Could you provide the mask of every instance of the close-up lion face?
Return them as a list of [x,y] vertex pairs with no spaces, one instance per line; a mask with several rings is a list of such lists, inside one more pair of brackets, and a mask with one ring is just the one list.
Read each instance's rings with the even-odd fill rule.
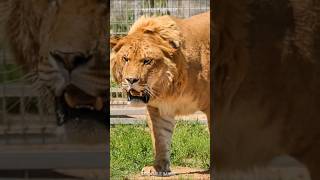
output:
[[178,73],[175,57],[177,49],[158,35],[153,32],[138,32],[129,35],[121,39],[113,49],[115,54],[112,60],[112,66],[113,76],[118,83],[121,83],[122,88],[128,93],[128,101],[135,104],[142,103],[146,104],[168,93],[168,92],[172,87],[174,80]]
[[[58,121],[64,121],[75,116],[103,117],[103,110],[106,102],[105,101],[108,78],[106,69],[107,65],[106,51],[106,40],[107,16],[106,1],[94,0],[37,0],[27,4],[20,1],[16,1],[16,7],[21,9],[28,8],[26,11],[32,11],[28,20],[31,21],[27,28],[33,28],[29,34],[33,42],[25,45],[17,44],[27,40],[18,39],[17,33],[11,33],[12,39],[16,39],[16,44],[13,45],[13,49],[25,59],[32,62],[27,62],[30,70],[36,72],[36,83],[40,88],[44,88],[54,95],[56,102],[56,107],[60,120]],[[20,52],[25,48],[35,49],[33,51],[34,55],[26,55]],[[9,31],[22,31],[13,28],[14,22],[9,23]],[[13,11],[10,16],[19,16],[18,12]],[[29,50],[26,54],[31,52]]]

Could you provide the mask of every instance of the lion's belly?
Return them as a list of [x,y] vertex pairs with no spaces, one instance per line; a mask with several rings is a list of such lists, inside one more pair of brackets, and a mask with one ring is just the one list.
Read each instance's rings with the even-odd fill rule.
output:
[[197,101],[192,98],[192,96],[184,96],[173,99],[165,100],[158,102],[152,105],[158,108],[161,116],[167,116],[186,115],[191,114],[199,110],[198,104]]

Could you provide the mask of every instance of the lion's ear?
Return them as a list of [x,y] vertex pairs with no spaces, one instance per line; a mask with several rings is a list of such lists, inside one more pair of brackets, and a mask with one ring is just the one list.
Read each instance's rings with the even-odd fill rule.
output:
[[159,27],[159,33],[161,37],[168,41],[171,46],[175,49],[177,49],[181,46],[182,42],[182,37],[180,28],[178,26],[173,18],[169,16],[163,16],[159,18],[158,17]]
[[170,17],[168,16],[164,16],[154,19],[154,24],[153,24],[150,26],[145,27],[146,30],[151,31],[154,33],[158,33],[162,39],[163,39],[169,43],[172,48],[177,49],[181,46],[182,40],[181,32],[175,21]]
[[119,36],[117,37],[110,37],[110,47],[111,47],[113,52],[118,52],[122,46],[123,46],[125,42],[124,37],[119,37]]
[[176,41],[172,40],[174,41],[169,41],[170,45],[175,49],[178,49],[180,46],[181,42],[180,41]]
[[117,44],[121,38],[120,36],[111,36],[110,39],[110,48],[114,48]]
[[150,34],[154,33],[155,31],[155,27],[149,26],[143,28],[143,33]]
[[162,38],[168,42],[172,48],[177,49],[180,47],[181,42],[180,38],[176,38],[174,34],[173,33],[171,37],[170,34],[162,30],[163,31],[159,30],[159,31],[154,27],[145,27],[143,30],[144,33],[149,34],[153,34],[158,33],[160,36]]

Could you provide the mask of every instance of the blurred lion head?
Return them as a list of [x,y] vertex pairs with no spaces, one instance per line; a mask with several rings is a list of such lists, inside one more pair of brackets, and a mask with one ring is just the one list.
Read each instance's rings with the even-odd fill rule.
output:
[[16,57],[17,63],[25,67],[26,71],[33,74],[35,83],[39,89],[44,90],[46,96],[49,94],[54,96],[56,100],[56,107],[61,121],[71,118],[74,115],[82,117],[87,115],[96,117],[103,112],[108,80],[106,49],[106,30],[108,22],[107,17],[106,1],[100,0],[32,0],[28,1],[14,0],[6,0],[1,3],[8,8],[7,15],[6,27],[12,49]]

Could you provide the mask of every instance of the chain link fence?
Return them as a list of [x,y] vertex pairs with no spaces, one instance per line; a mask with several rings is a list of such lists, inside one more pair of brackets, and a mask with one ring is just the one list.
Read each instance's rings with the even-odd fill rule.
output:
[[111,7],[110,16],[110,28],[111,26],[110,33],[112,35],[125,35],[128,31],[133,23],[141,16],[145,15],[150,16],[169,15],[178,17],[185,18],[204,12],[208,11],[210,8],[210,0],[110,0],[110,9]]
[[2,47],[0,50],[0,144],[4,145],[17,144],[26,144],[30,143],[43,144],[55,141],[52,137],[56,128],[56,119],[55,121],[53,106],[46,106],[36,90],[34,88],[26,79],[26,75],[23,70],[23,66],[19,66],[14,63],[13,57],[8,48]]

